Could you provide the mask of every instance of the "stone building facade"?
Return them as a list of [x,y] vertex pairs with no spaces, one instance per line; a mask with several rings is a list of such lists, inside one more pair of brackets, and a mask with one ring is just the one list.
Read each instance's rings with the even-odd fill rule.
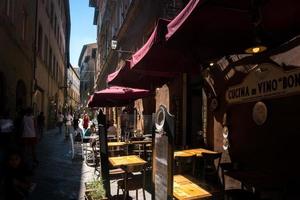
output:
[[0,70],[1,74],[1,99],[3,107],[9,109],[14,114],[19,110],[23,109],[29,106],[33,107],[35,113],[43,111],[46,117],[46,125],[53,125],[57,111],[63,108],[65,92],[63,89],[66,81],[65,76],[69,60],[70,15],[69,10],[69,1],[65,0],[25,1],[19,2],[12,0],[6,0],[0,2],[0,16],[1,24],[0,28],[1,44],[1,62]]
[[94,92],[94,88],[96,71],[96,59],[97,47],[96,43],[91,43],[93,44],[87,44],[83,46],[81,53],[79,58],[78,65],[80,69],[80,101],[82,105],[82,106],[86,106],[90,95]]
[[77,71],[74,67],[70,65],[68,69],[68,75],[67,82],[68,86],[67,91],[67,104],[70,112],[71,111],[73,113],[78,110],[78,109],[80,106],[80,80],[79,75]]
[[44,1],[38,1],[37,25],[37,35],[36,39],[37,51],[35,78],[35,90],[33,103],[36,107],[36,111],[44,111],[47,117],[49,125],[54,126],[57,112],[65,110],[66,105],[67,87],[67,69],[69,65],[69,51],[70,29],[70,23],[69,0],[57,0],[59,1],[48,0]]
[[7,111],[14,117],[18,110],[31,105],[32,100],[33,72],[34,74],[33,61],[34,53],[33,45],[35,34],[35,1],[24,1],[18,4],[14,1],[5,0],[0,2],[0,45],[1,43],[0,52],[0,88],[1,114]]

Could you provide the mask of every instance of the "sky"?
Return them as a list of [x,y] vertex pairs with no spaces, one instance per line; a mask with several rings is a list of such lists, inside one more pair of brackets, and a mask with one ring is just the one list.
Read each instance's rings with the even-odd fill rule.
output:
[[71,23],[71,28],[70,51],[70,61],[73,67],[77,67],[78,65],[78,61],[82,48],[84,44],[92,43],[96,42],[96,26],[94,25],[93,24],[94,8],[88,6],[89,2],[88,0],[70,0]]

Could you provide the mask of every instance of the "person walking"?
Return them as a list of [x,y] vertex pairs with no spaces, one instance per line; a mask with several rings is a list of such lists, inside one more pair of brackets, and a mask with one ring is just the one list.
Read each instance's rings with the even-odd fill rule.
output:
[[45,117],[43,112],[40,112],[40,113],[37,118],[37,122],[38,132],[40,136],[40,138],[41,140],[43,136],[43,132],[45,123]]
[[3,180],[4,194],[5,199],[14,200],[23,200],[28,199],[29,193],[33,191],[36,185],[36,184],[31,181],[32,177],[32,172],[26,165],[22,158],[21,152],[14,150],[10,152],[9,153],[6,160],[3,172],[4,176]]
[[85,131],[89,126],[89,124],[90,120],[88,115],[86,114],[88,113],[85,113],[83,119],[83,125],[82,125]]
[[35,117],[33,115],[33,111],[31,108],[27,108],[25,116],[23,118],[23,125],[22,140],[25,148],[25,152],[28,151],[32,152],[31,153],[32,159],[35,164],[38,164],[38,162],[36,154],[37,134],[37,126]]
[[62,127],[64,119],[64,115],[60,112],[59,111],[57,118],[57,125],[59,129],[59,134],[62,134]]
[[[14,127],[12,119],[10,119],[9,115],[9,111],[5,111],[3,117],[1,115],[0,124],[0,172],[3,164],[5,156],[9,148],[10,149],[13,145],[17,145],[14,137],[13,138]],[[0,173],[0,181],[1,179],[1,171]],[[1,199],[1,194],[0,197]]]
[[73,117],[70,112],[69,112],[66,117],[66,126],[65,139],[68,139],[70,132],[71,134],[71,130],[73,119]]
[[3,116],[4,117],[0,119],[0,141],[1,147],[9,147],[14,141],[13,133],[14,131],[14,126],[13,121],[10,117],[9,115],[9,111],[6,111]]

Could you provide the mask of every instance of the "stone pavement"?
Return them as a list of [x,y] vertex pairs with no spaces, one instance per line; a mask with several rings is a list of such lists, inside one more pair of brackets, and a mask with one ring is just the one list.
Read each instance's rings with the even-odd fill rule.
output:
[[65,141],[63,134],[58,134],[58,129],[54,129],[46,132],[43,138],[38,145],[37,148],[39,164],[35,170],[34,175],[33,181],[37,183],[36,187],[34,191],[30,196],[29,200],[73,200],[77,199],[80,200],[84,200],[84,182],[93,179],[94,169],[86,165],[81,158],[72,161],[71,157],[70,148],[70,141]]
[[[91,180],[95,177],[94,172],[94,168],[87,166],[85,160],[84,162],[79,155],[73,161],[71,158],[71,146],[69,140],[65,141],[64,138],[64,134],[59,134],[56,128],[45,133],[42,139],[37,146],[37,152],[39,163],[34,172],[33,182],[37,183],[35,190],[31,194],[29,200],[84,200],[84,182]],[[114,179],[110,181],[111,183],[111,193],[113,197],[112,199],[124,199],[121,195],[117,197],[117,179]],[[148,188],[146,191],[146,199],[150,200],[151,196]],[[130,196],[136,200],[135,191],[130,191]],[[139,190],[138,199],[143,199],[142,190]],[[152,177],[148,175],[146,183],[150,183]]]

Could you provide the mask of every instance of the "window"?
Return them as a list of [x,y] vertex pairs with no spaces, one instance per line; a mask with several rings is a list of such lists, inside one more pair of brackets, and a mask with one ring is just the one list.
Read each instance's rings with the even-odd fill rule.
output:
[[58,32],[57,30],[58,34],[57,37],[59,50],[61,51],[61,43],[60,38],[61,40],[60,35],[59,26],[58,28]]
[[47,0],[45,1],[46,7],[46,12],[49,17],[49,0]]
[[46,35],[45,34],[44,41],[44,54],[43,58],[44,56],[44,61],[47,66],[48,62],[48,39]]
[[97,49],[95,48],[93,48],[92,51],[92,59],[96,59],[96,53]]
[[42,50],[43,36],[43,29],[41,24],[39,22],[38,31],[38,45],[37,43],[38,47],[38,52],[41,56],[42,54]]
[[53,28],[54,16],[54,6],[53,2],[51,2],[50,11],[50,22]]
[[[56,39],[57,39],[57,42],[59,40],[59,24],[57,19],[57,26],[56,26],[56,30],[55,31],[56,31]],[[58,19],[58,18],[57,18]]]
[[6,0],[5,3],[5,12],[7,16],[9,16],[11,11],[10,7],[11,9],[11,0]]
[[25,10],[22,11],[23,16],[22,23],[22,40],[25,40],[26,36],[27,26],[27,14]]
[[57,30],[56,32],[57,24],[57,17],[55,14],[54,21],[54,26],[53,27],[55,36],[57,39]]
[[59,73],[58,71],[59,67],[58,63],[56,63],[56,64],[56,68],[55,75],[55,79],[58,83],[59,79],[58,77]]
[[90,56],[86,56],[84,59],[84,63],[88,63],[90,59]]
[[54,51],[52,57],[52,61],[51,72],[50,72],[53,79],[54,77],[54,71],[56,60],[55,56],[54,55]]
[[52,49],[53,48],[49,47],[49,59],[48,68],[49,72],[51,72],[52,64]]
[[6,0],[5,5],[5,12],[7,16],[10,16],[12,22],[14,19],[14,11],[13,13],[14,9],[14,0]]

